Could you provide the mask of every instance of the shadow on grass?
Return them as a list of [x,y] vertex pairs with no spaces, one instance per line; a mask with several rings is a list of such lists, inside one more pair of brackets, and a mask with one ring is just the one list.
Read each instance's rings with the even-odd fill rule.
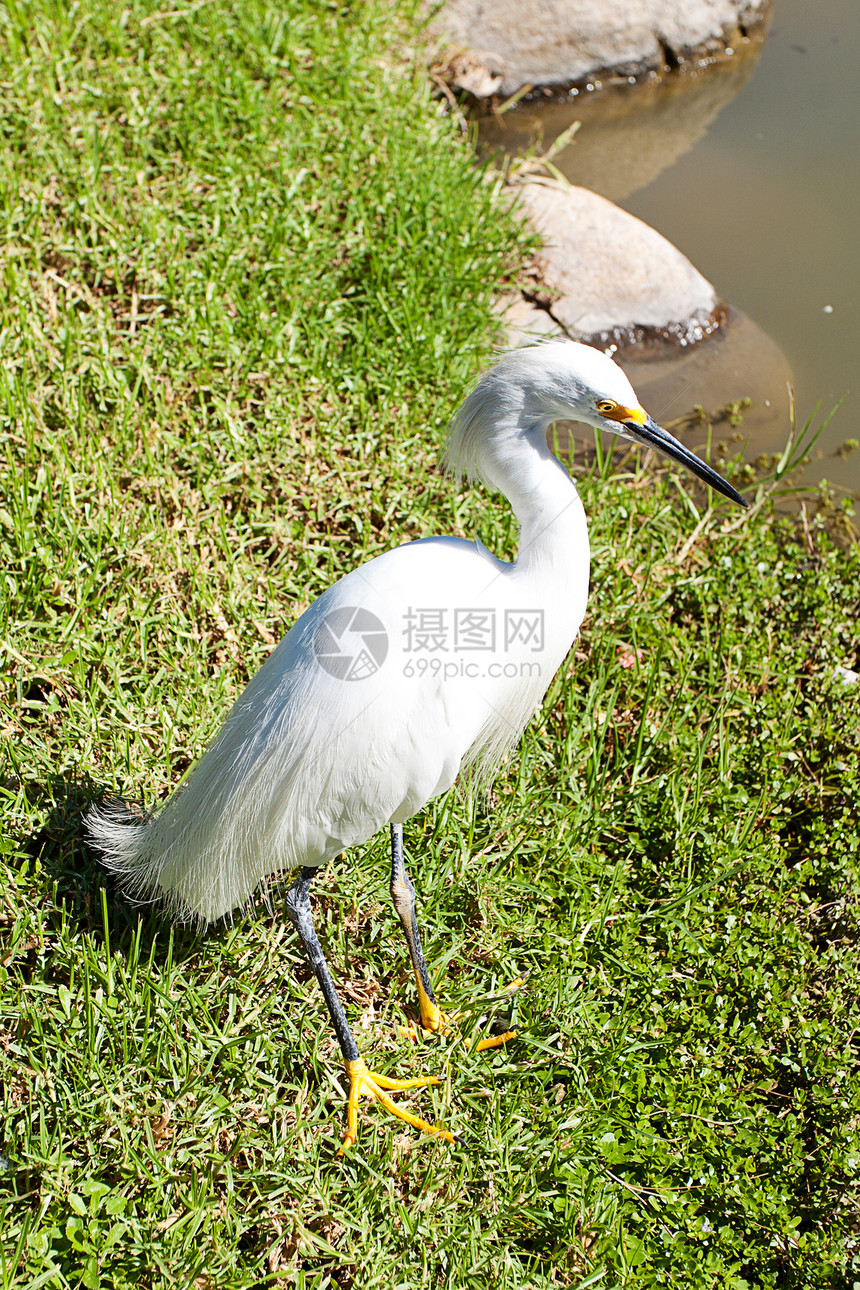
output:
[[[238,1012],[255,1007],[256,979],[266,961],[262,938],[252,926],[247,935],[234,937],[235,927],[227,918],[205,929],[173,923],[158,902],[136,904],[124,894],[119,878],[104,867],[86,838],[85,815],[92,805],[108,798],[108,790],[92,783],[58,776],[45,783],[25,786],[31,815],[41,819],[41,826],[19,840],[19,853],[32,872],[28,884],[39,913],[39,932],[12,948],[16,974],[22,985],[42,973],[45,980],[66,985],[69,981],[68,959],[107,967],[108,960],[120,957],[128,983],[151,977],[156,989],[166,989],[171,1000],[186,995],[192,1007],[199,990],[207,991],[210,978],[217,978],[219,1003],[212,1014],[216,1029],[206,1032],[216,1051],[210,1070],[223,1072],[231,1064],[231,1042],[218,1033],[219,1008],[235,995]],[[284,1082],[305,1079],[312,1088],[319,1082],[294,1044],[286,1043],[278,1050],[277,1069]],[[300,1000],[306,966],[303,957],[288,953],[283,966]],[[261,904],[247,910],[248,921],[265,913]],[[147,965],[159,965],[154,974]]]
[[231,927],[223,922],[204,930],[172,923],[157,902],[136,902],[124,894],[120,879],[101,863],[96,852],[87,840],[85,818],[89,808],[113,796],[108,788],[59,776],[42,785],[32,784],[25,789],[31,809],[43,819],[40,827],[21,839],[21,852],[39,865],[45,878],[42,887],[49,922],[64,918],[68,927],[91,938],[95,944],[104,944],[106,914],[111,948],[127,959],[132,950],[149,953],[156,939],[172,933],[172,958],[179,964],[195,954],[205,942],[223,942]]

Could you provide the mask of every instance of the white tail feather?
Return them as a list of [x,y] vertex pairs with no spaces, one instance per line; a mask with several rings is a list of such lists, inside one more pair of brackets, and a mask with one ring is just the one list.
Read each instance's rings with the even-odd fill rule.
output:
[[[290,825],[302,793],[298,768],[308,747],[308,722],[301,717],[309,708],[300,701],[307,669],[295,664],[305,632],[293,630],[258,672],[231,711],[219,735],[185,781],[160,809],[142,818],[120,802],[92,808],[86,820],[88,832],[108,868],[117,873],[128,896],[139,901],[162,900],[174,917],[206,924],[245,903],[268,873],[291,869],[319,851],[318,834],[308,847],[308,829],[295,847]],[[323,846],[319,862],[331,857]]]

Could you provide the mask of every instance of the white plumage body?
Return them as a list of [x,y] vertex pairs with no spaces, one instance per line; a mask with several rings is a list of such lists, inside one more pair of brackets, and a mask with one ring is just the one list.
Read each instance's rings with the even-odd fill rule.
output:
[[[560,417],[577,418],[667,451],[721,491],[742,502],[735,491],[646,415],[623,373],[608,357],[585,346],[562,340],[510,354],[480,380],[454,419],[447,451],[448,465],[505,493],[520,523],[520,548],[514,563],[501,562],[478,544],[454,538],[426,539],[399,547],[360,567],[329,588],[301,617],[239,697],[214,743],[169,802],[143,822],[120,806],[93,809],[88,818],[90,836],[133,896],[163,899],[181,917],[210,921],[243,904],[266,876],[301,865],[316,867],[390,823],[401,823],[451,785],[464,765],[488,778],[517,740],[573,641],[585,611],[589,568],[588,528],[574,483],[547,448],[546,429]],[[336,654],[349,638],[357,653],[345,672]]]
[[[114,869],[125,875],[130,893],[140,897],[163,896],[179,916],[210,921],[245,902],[265,877],[300,865],[317,866],[372,835],[388,822],[402,822],[452,785],[465,760],[486,771],[516,742],[570,646],[584,612],[588,579],[588,556],[556,565],[535,551],[524,567],[499,561],[479,545],[456,539],[425,539],[389,551],[341,579],[308,608],[238,698],[216,740],[169,802],[147,822],[134,823],[123,809],[90,815],[90,828]],[[388,646],[385,660],[372,674],[346,680],[323,668],[314,643],[331,614],[359,606],[382,622]],[[465,649],[454,631],[466,612],[482,625]],[[564,521],[585,533],[583,511],[568,479],[574,503]],[[344,650],[360,646],[360,636],[346,634]],[[519,639],[505,638],[520,623]]]

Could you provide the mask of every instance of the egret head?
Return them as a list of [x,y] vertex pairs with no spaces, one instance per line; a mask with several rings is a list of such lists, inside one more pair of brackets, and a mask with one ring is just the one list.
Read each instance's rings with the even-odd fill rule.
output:
[[578,420],[655,449],[681,463],[712,488],[743,506],[748,505],[732,486],[670,434],[643,409],[626,375],[607,354],[581,343],[563,340],[540,343],[508,354],[478,382],[456,416],[447,450],[448,463],[459,471],[487,477],[481,463],[492,441],[526,435],[542,439],[552,422],[563,419]]

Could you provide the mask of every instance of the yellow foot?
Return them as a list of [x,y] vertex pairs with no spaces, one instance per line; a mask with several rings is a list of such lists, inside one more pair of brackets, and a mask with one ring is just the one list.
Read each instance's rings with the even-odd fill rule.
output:
[[[479,1041],[475,1046],[475,1051],[478,1052],[498,1047],[517,1037],[517,1032],[514,1030],[507,1031],[499,1035],[488,1037]],[[467,1049],[471,1048],[473,1042],[469,1039],[465,1039],[464,1044]]]
[[[395,1026],[396,1032],[400,1037],[409,1039],[414,1042],[433,1034],[440,1034],[447,1037],[455,1032],[457,1024],[463,1017],[463,1012],[443,1014],[436,1004],[422,998],[422,1023],[420,1027],[413,1023]],[[480,1040],[475,1046],[476,1052],[498,1047],[517,1036],[515,1029],[499,1035],[493,1036]],[[506,994],[511,993],[524,983],[524,978],[518,978],[513,981],[499,993]],[[463,1041],[466,1048],[471,1049],[473,1041],[468,1038]]]
[[[416,1042],[435,1034],[440,1034],[447,1037],[454,1033],[456,1023],[463,1014],[440,1014],[440,1025],[433,1027],[419,1026],[413,1023],[395,1025],[395,1030],[399,1037]],[[485,1038],[479,1041],[474,1046],[476,1052],[500,1046],[517,1036],[517,1032],[513,1030],[499,1035]],[[473,1041],[470,1037],[462,1040],[467,1050],[472,1047]]]
[[444,1127],[432,1125],[426,1121],[402,1109],[388,1096],[388,1092],[397,1092],[439,1083],[436,1077],[423,1077],[406,1080],[392,1079],[369,1071],[363,1059],[346,1063],[351,1082],[348,1103],[348,1128],[341,1147],[341,1152],[352,1147],[357,1137],[357,1116],[359,1099],[363,1095],[373,1096],[391,1113],[419,1130],[438,1136],[451,1143],[457,1143],[457,1138]]

